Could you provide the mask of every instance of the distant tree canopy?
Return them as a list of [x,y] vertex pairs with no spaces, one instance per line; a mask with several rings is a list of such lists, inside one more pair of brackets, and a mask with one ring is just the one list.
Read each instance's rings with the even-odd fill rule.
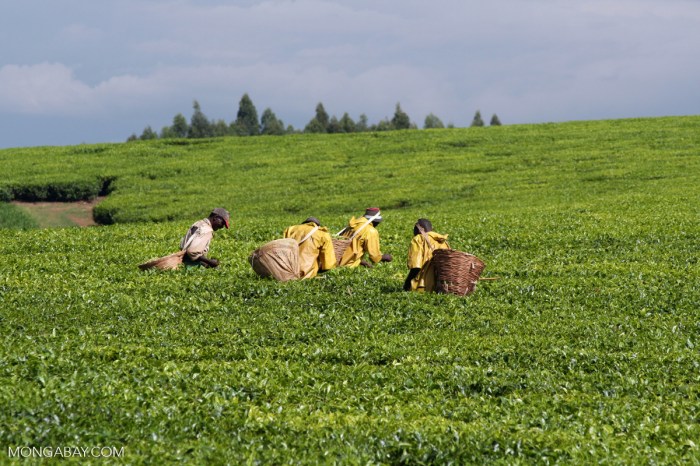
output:
[[171,127],[173,137],[180,138],[186,138],[189,131],[189,126],[185,117],[179,112],[173,119],[173,123]]
[[471,125],[471,127],[483,127],[484,123],[479,110],[477,110],[473,118]]
[[239,109],[237,113],[237,117],[234,125],[237,135],[242,136],[252,136],[260,134],[260,124],[258,120],[257,110],[246,92],[241,99],[239,105]]
[[145,140],[156,139],[158,136],[152,129],[149,125],[143,131],[141,136],[140,138],[141,140]]
[[187,135],[188,138],[205,138],[213,136],[210,122],[201,110],[199,103],[195,100],[193,104],[193,114],[190,121],[190,124]]
[[323,133],[328,132],[329,125],[330,121],[329,116],[324,107],[322,103],[318,103],[315,110],[315,115],[309,122],[305,127],[304,132],[311,133]]
[[[355,122],[346,111],[341,118],[329,115],[321,101],[316,105],[314,116],[300,132],[291,125],[286,126],[268,106],[259,120],[256,106],[246,92],[240,99],[235,120],[228,125],[224,119],[211,120],[204,114],[198,101],[193,100],[193,111],[189,123],[182,113],[175,115],[170,126],[164,126],[158,134],[148,125],[138,137],[134,132],[126,141],[147,140],[161,138],[200,138],[232,136],[279,135],[301,132],[308,133],[347,133],[371,131],[387,131],[417,128],[416,124],[411,122],[409,115],[402,109],[400,103],[396,104],[394,113],[391,119],[385,118],[374,124],[370,124],[366,114],[361,114]],[[443,121],[431,112],[425,117],[423,129],[436,129],[445,128]],[[480,111],[477,110],[471,123],[473,127],[484,126]],[[502,124],[495,113],[490,120],[490,126],[499,126]],[[446,128],[454,128],[453,124],[449,123]]]
[[275,114],[270,108],[266,108],[263,113],[261,119],[261,134],[266,135],[282,135],[286,133],[285,127],[283,122],[277,118]]
[[423,128],[426,129],[435,129],[444,128],[444,125],[442,121],[437,116],[432,113],[428,114],[425,119]]
[[397,103],[394,115],[391,121],[392,129],[399,130],[404,129],[408,129],[412,126],[408,114],[403,111],[400,106],[400,103]]

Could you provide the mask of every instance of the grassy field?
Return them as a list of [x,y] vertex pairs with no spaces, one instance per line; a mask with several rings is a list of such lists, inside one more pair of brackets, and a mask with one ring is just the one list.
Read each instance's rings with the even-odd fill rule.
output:
[[[700,464],[700,264],[700,117],[685,117],[346,135],[311,135],[0,150],[0,188],[7,198],[27,198],[42,192],[63,198],[109,193],[95,214],[110,226],[82,228],[5,229],[0,249],[0,445],[0,463],[8,460],[8,449],[29,446],[124,447],[124,458],[99,462],[223,464],[341,463],[346,464],[591,464]],[[338,269],[316,280],[281,284],[256,278],[246,260],[252,250],[312,214],[336,231],[370,205],[381,206],[385,220],[379,227],[382,249],[396,259],[371,269]],[[481,283],[471,297],[401,293],[412,226],[418,217],[430,217],[437,231],[448,234],[452,247],[477,254],[488,264],[484,274],[502,279]],[[220,269],[142,273],[136,264],[174,251],[188,226],[219,204],[232,211],[232,230],[217,232],[210,254],[223,260]]]

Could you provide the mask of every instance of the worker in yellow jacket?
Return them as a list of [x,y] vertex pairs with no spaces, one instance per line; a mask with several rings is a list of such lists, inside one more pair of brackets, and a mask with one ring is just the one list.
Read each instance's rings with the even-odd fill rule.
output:
[[430,292],[435,290],[435,281],[434,272],[432,264],[433,251],[437,249],[445,249],[449,248],[447,241],[447,235],[442,235],[433,231],[432,223],[427,219],[421,218],[415,223],[413,232],[414,236],[410,244],[407,263],[409,270],[403,288],[406,291]]
[[350,220],[348,226],[340,233],[344,238],[351,239],[351,243],[346,249],[340,262],[339,266],[356,267],[360,265],[367,267],[373,266],[362,258],[367,253],[371,261],[375,264],[381,262],[391,262],[393,257],[389,254],[383,254],[380,249],[379,238],[378,232],[376,228],[383,219],[379,208],[376,207],[366,208],[365,214],[361,217],[357,218],[353,216]]
[[319,273],[332,269],[336,266],[336,258],[331,238],[327,228],[320,226],[320,221],[315,217],[309,217],[299,225],[294,225],[287,228],[283,233],[284,238],[291,238],[299,241],[299,267],[302,279],[313,278]]

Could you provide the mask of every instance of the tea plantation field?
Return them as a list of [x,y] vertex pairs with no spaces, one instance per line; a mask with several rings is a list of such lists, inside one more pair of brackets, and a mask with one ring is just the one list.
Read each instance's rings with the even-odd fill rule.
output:
[[[13,228],[13,214],[0,203],[3,240],[0,247],[0,464],[8,463],[18,447],[123,447],[122,458],[80,458],[92,463],[163,464],[700,464],[700,116],[401,132],[163,141],[0,150],[0,195],[5,199],[78,199],[108,194],[95,213],[104,226],[84,228]],[[310,281],[281,283],[256,278],[246,260],[251,251],[312,214],[335,232],[369,206],[381,206],[385,220],[379,227],[382,250],[395,258],[372,269],[338,269]],[[436,230],[449,235],[451,247],[476,254],[487,263],[485,275],[501,279],[480,283],[470,298],[401,292],[413,224],[418,217],[430,217]],[[220,268],[143,273],[135,265],[174,251],[187,228],[218,205],[232,212],[232,229],[217,232],[209,255],[222,259]]]

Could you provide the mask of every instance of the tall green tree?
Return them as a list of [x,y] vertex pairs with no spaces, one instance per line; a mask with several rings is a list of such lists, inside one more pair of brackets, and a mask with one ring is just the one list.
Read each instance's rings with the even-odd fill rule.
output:
[[157,139],[158,136],[156,132],[152,129],[150,125],[143,130],[143,131],[140,137],[141,140],[148,140]]
[[237,113],[237,117],[235,122],[235,126],[239,135],[245,136],[260,135],[260,125],[256,108],[246,92],[242,97],[239,103],[239,109]]
[[211,122],[211,135],[214,137],[221,137],[228,136],[230,133],[229,127],[227,123],[222,119]]
[[366,114],[361,114],[356,124],[355,125],[355,130],[358,132],[364,132],[369,130],[369,127],[368,118]]
[[334,115],[330,119],[327,131],[329,133],[339,133],[343,132],[340,125],[340,122],[336,116]]
[[424,129],[431,129],[444,128],[444,125],[442,121],[437,116],[432,113],[430,113],[430,114],[426,116],[424,123]]
[[264,135],[281,135],[285,134],[285,130],[284,123],[276,117],[275,113],[269,108],[266,108],[263,113],[261,119],[261,133]]
[[308,122],[303,131],[305,133],[323,133],[327,132],[327,125],[323,125],[315,116],[313,119]]
[[356,131],[356,124],[346,111],[341,118],[339,124],[340,122],[340,127],[342,132],[348,133],[352,133]]
[[324,107],[322,103],[319,102],[316,107],[315,112],[315,117],[324,128],[327,129],[330,122],[329,116]]
[[173,119],[173,122],[171,127],[172,137],[183,138],[187,137],[189,130],[189,126],[186,119],[182,113],[178,113]]
[[323,133],[328,132],[328,128],[330,123],[330,118],[324,107],[322,103],[319,102],[316,107],[315,112],[315,116],[309,122],[305,127],[304,132],[313,133]]
[[490,121],[490,126],[501,126],[501,124],[500,120],[496,114],[493,114]]
[[470,126],[473,127],[483,127],[484,123],[479,110],[477,110],[473,118],[472,122]]
[[211,124],[208,119],[201,110],[199,102],[195,100],[193,104],[193,114],[190,121],[189,129],[187,135],[188,138],[202,138],[211,137],[212,133],[211,128]]
[[391,121],[391,126],[392,124],[393,129],[399,130],[404,129],[409,129],[411,126],[410,118],[401,108],[399,103],[397,103],[394,115]]
[[162,139],[167,139],[174,138],[176,137],[173,130],[171,126],[165,126],[161,129],[159,137]]

